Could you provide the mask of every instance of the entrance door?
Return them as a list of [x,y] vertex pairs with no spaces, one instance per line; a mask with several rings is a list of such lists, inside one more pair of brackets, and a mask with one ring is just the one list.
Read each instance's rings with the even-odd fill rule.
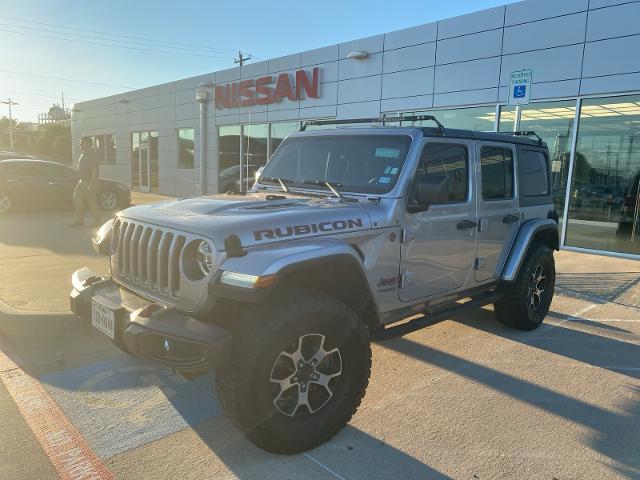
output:
[[131,159],[132,171],[132,186],[134,190],[144,192],[157,191],[158,185],[158,131],[147,131],[145,132],[136,132],[132,133],[132,155]]
[[478,202],[478,215],[479,221],[477,263],[475,274],[476,281],[481,282],[497,279],[501,271],[520,224],[520,220],[516,188],[514,179],[515,161],[515,152],[513,148],[504,144],[485,142],[477,142],[477,149],[479,153],[480,173],[477,180]]
[[414,178],[414,182],[425,176],[445,176],[448,182],[449,198],[447,202],[440,204],[433,204],[425,211],[417,213],[407,213],[406,222],[407,227],[403,236],[401,268],[402,281],[399,295],[402,301],[410,301],[456,290],[463,286],[471,274],[476,256],[476,237],[477,227],[475,189],[472,180],[470,161],[474,142],[465,140],[429,139],[423,146],[419,165]]

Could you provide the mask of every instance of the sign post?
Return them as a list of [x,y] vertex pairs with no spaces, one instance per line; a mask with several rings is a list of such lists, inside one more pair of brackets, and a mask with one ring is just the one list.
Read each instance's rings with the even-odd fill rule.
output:
[[528,105],[530,101],[533,70],[521,70],[519,71],[515,71],[510,73],[510,86],[508,104],[510,106]]

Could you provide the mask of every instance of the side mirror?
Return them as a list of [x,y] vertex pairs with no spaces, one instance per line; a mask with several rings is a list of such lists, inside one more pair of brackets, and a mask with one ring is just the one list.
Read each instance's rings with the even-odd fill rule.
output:
[[428,175],[419,179],[417,184],[416,195],[417,204],[410,205],[409,209],[411,213],[415,213],[427,210],[430,205],[446,203],[449,198],[449,181],[447,176],[441,175]]

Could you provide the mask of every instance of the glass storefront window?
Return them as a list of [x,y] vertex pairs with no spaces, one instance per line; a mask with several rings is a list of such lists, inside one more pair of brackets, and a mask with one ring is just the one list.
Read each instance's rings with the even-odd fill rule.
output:
[[116,164],[116,136],[113,134],[109,134],[105,135],[106,155],[105,164]]
[[516,112],[516,107],[504,106],[504,105],[500,107],[500,113],[498,131],[501,132],[513,132],[515,128]]
[[535,131],[548,146],[550,154],[553,198],[556,211],[561,218],[560,223],[563,219],[571,148],[576,101],[565,101],[538,103],[533,103],[522,108],[519,130],[524,131]]
[[[489,106],[454,109],[438,110],[408,112],[402,112],[397,116],[421,115],[433,115],[447,128],[465,129],[476,131],[494,131],[495,123],[495,105]],[[420,126],[431,127],[435,126],[433,122],[429,121],[421,121],[417,122],[407,121],[402,121],[400,126]],[[395,114],[389,114],[389,116],[396,116]]]
[[270,154],[273,154],[277,148],[288,134],[298,131],[300,128],[300,122],[283,122],[271,124],[271,150]]
[[241,126],[235,125],[233,126],[223,126],[219,127],[219,162],[218,191],[222,193],[238,189],[237,180],[239,179],[240,165],[240,146]]
[[181,128],[177,130],[178,150],[178,169],[194,169],[195,147],[195,130],[192,128]]
[[581,108],[576,153],[570,192],[566,245],[591,249],[605,250],[640,255],[640,191],[638,187],[640,180],[640,95],[583,100]]
[[269,124],[253,124],[243,126],[243,135],[242,139],[243,145],[243,158],[241,175],[242,177],[242,191],[246,191],[252,188],[255,178],[255,171],[266,164],[268,156],[267,146],[268,142],[269,128]]

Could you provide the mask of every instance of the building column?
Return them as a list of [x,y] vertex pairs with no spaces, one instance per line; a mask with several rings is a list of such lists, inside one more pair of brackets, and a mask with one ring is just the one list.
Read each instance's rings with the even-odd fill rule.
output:
[[206,195],[206,188],[207,142],[206,143],[207,135],[207,120],[206,122],[208,92],[202,87],[196,94],[196,99],[199,104],[199,111],[200,121],[199,125],[200,131],[200,195]]

